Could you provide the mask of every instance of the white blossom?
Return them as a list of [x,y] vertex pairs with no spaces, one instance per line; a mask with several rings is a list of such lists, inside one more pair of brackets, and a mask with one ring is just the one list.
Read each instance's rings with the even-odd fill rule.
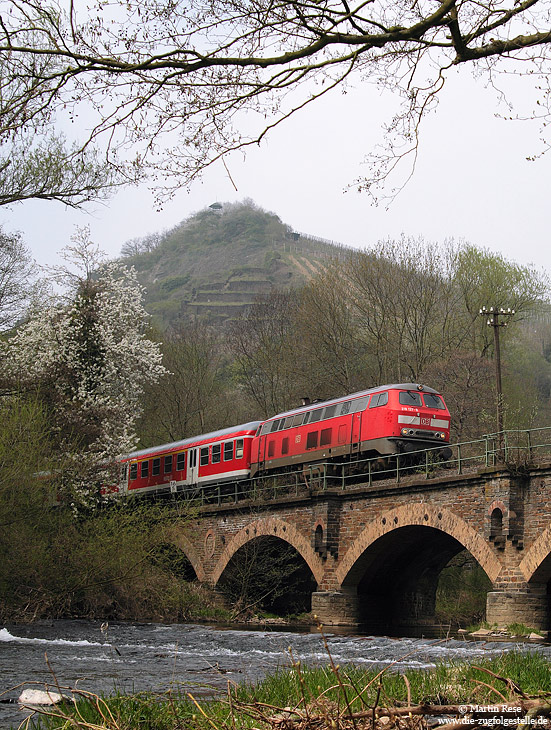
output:
[[[115,262],[104,263],[92,273],[87,260],[85,274],[76,285],[73,275],[71,302],[62,294],[33,311],[28,321],[11,340],[0,345],[9,374],[24,387],[37,389],[45,399],[51,412],[52,429],[57,432],[62,458],[72,460],[86,482],[88,468],[106,466],[120,456],[136,447],[135,423],[142,412],[142,397],[146,386],[157,381],[165,374],[159,345],[148,338],[146,332],[148,316],[143,306],[143,292],[134,270]],[[93,489],[89,483],[80,486],[84,491]]]

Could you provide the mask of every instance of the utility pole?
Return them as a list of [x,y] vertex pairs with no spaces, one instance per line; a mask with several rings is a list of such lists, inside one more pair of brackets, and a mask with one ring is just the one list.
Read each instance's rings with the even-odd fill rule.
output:
[[516,310],[493,307],[488,308],[484,306],[479,310],[479,314],[487,318],[487,325],[493,327],[494,331],[495,362],[496,372],[496,407],[498,448],[502,452],[503,444],[503,401],[501,371],[500,340],[499,339],[499,328],[507,326],[508,322],[502,318],[512,317]]

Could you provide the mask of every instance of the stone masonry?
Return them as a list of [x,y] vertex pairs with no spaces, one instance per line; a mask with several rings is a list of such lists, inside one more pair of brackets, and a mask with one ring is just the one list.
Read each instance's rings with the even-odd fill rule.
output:
[[548,630],[548,584],[551,578],[551,464],[544,464],[516,475],[506,470],[484,469],[472,474],[408,478],[399,483],[377,483],[342,490],[336,488],[262,502],[242,502],[202,508],[195,520],[174,532],[174,540],[190,559],[199,580],[216,586],[230,560],[243,545],[262,536],[276,537],[293,546],[308,565],[318,586],[312,597],[312,609],[324,624],[354,625],[362,622],[376,630],[387,631],[400,626],[432,623],[438,574],[454,555],[466,548],[483,569],[494,586],[487,599],[487,620],[500,626],[516,622],[541,630]]

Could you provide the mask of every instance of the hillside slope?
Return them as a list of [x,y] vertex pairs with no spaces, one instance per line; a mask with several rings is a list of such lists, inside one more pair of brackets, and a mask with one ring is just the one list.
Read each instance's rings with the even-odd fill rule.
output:
[[124,244],[125,261],[135,267],[146,290],[146,307],[162,327],[197,315],[212,323],[220,323],[238,316],[260,294],[266,292],[273,286],[299,286],[320,271],[328,259],[341,255],[347,249],[336,244],[295,233],[274,214],[262,210],[249,201],[237,204],[217,205],[200,211],[151,243],[151,238]]

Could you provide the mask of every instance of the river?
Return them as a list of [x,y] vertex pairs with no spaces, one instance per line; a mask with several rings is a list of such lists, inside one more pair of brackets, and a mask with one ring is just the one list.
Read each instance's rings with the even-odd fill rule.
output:
[[[21,692],[21,683],[39,683],[33,687],[44,689],[44,685],[55,691],[55,679],[64,687],[75,687],[96,693],[129,692],[144,690],[165,691],[172,687],[185,688],[200,696],[226,687],[228,681],[253,683],[267,673],[290,664],[289,649],[305,664],[328,663],[328,657],[319,633],[295,632],[280,630],[236,630],[204,625],[182,624],[171,625],[116,623],[105,626],[98,622],[72,621],[56,621],[21,625],[5,625],[0,631],[0,728],[16,727],[24,716],[15,701]],[[445,641],[434,639],[377,637],[329,632],[327,639],[334,662],[343,665],[350,663],[366,666],[384,666],[394,662],[399,669],[427,668],[445,660],[469,660],[517,648],[519,644],[476,642],[452,639]],[[537,646],[538,650],[551,656],[551,647]]]

